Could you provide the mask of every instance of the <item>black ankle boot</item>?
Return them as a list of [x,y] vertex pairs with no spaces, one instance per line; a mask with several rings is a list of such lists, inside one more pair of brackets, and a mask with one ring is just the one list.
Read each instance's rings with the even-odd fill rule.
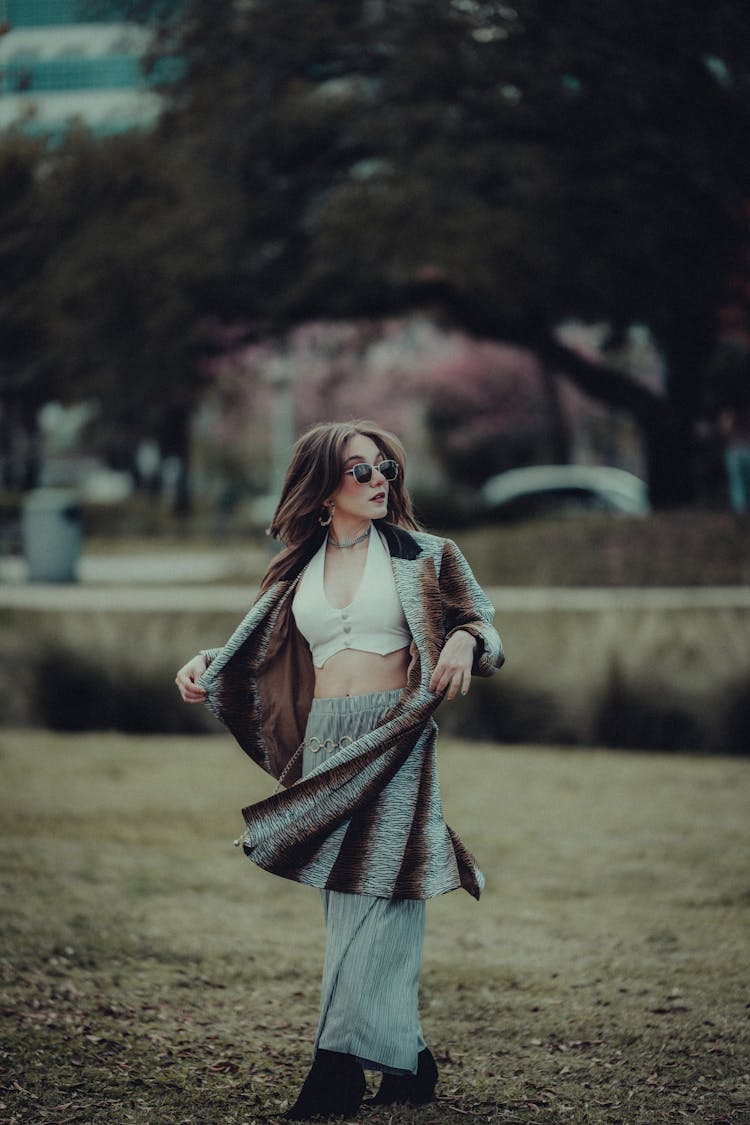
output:
[[414,1105],[423,1105],[433,1100],[438,1074],[436,1063],[429,1049],[425,1048],[418,1055],[418,1067],[416,1075],[396,1075],[384,1073],[379,1090],[375,1096],[367,1101],[367,1105],[382,1105],[410,1103]]
[[365,1088],[365,1078],[359,1062],[350,1055],[326,1050],[318,1050],[313,1065],[304,1082],[296,1102],[283,1116],[290,1120],[307,1120],[314,1117],[350,1116],[356,1112],[361,1103]]

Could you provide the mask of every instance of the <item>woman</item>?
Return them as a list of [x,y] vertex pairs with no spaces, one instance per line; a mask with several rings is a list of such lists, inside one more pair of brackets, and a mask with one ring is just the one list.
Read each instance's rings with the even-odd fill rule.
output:
[[397,438],[370,422],[317,425],[297,441],[269,533],[286,543],[269,567],[252,610],[223,648],[203,651],[180,670],[175,679],[185,702],[206,701],[249,755],[281,783],[273,797],[243,810],[247,830],[240,841],[246,854],[265,870],[321,888],[327,931],[321,1010],[312,1066],[288,1119],[353,1114],[365,1092],[364,1067],[384,1073],[374,1104],[427,1103],[433,1096],[438,1070],[422,1036],[417,1009],[426,899],[462,886],[478,899],[484,880],[472,856],[443,820],[436,764],[434,710],[441,701],[468,692],[471,674],[489,675],[503,663],[502,643],[492,625],[493,609],[454,543],[419,531],[404,482],[404,451]]

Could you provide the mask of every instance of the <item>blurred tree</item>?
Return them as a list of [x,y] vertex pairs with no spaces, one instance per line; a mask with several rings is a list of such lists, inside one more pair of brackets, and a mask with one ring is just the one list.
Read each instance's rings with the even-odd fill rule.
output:
[[[188,422],[199,388],[194,364],[194,306],[191,302],[191,281],[198,267],[190,241],[190,211],[182,185],[167,152],[157,153],[152,136],[136,132],[99,140],[77,130],[54,157],[54,179],[46,181],[46,221],[57,250],[53,264],[39,280],[40,301],[45,317],[49,363],[68,398],[97,397],[106,407],[98,424],[100,445],[108,451],[111,460],[125,464],[140,437],[157,437],[165,454],[178,456],[186,465]],[[177,494],[185,501],[184,482]]]
[[[319,316],[375,315],[429,302],[476,335],[526,344],[590,393],[637,416],[646,438],[655,503],[674,503],[690,499],[692,435],[717,322],[745,229],[743,202],[750,192],[745,152],[750,74],[750,10],[729,0],[706,6],[636,0],[520,0],[512,5],[478,0],[402,0],[397,4],[335,0],[194,0],[177,49],[187,68],[162,129],[221,197],[221,221],[234,229],[234,259],[207,295],[223,315],[241,312],[272,329]],[[666,397],[574,352],[555,337],[555,326],[567,315],[608,320],[616,334],[637,318],[649,324],[669,362]]]
[[[418,305],[478,336],[531,347],[548,369],[563,371],[586,392],[635,416],[646,438],[653,502],[673,505],[690,499],[693,432],[721,306],[741,264],[750,186],[745,152],[750,81],[750,9],[734,0],[718,0],[710,7],[667,0],[512,0],[193,0],[185,17],[161,25],[152,65],[179,59],[182,70],[157,133],[95,143],[75,135],[56,158],[55,176],[44,181],[46,217],[56,251],[46,259],[40,298],[56,368],[82,387],[95,382],[118,404],[123,418],[185,418],[197,389],[194,362],[202,316],[244,320],[257,338],[312,319],[395,315]],[[635,319],[648,324],[668,360],[665,394],[566,346],[555,328],[568,316],[608,321],[614,338]]]
[[42,319],[39,314],[36,281],[51,251],[40,228],[41,199],[37,170],[43,155],[43,145],[24,136],[10,135],[0,147],[0,336],[0,448],[2,452],[2,486],[14,488],[24,487],[33,483],[36,471],[36,453],[33,439],[38,408],[48,397],[42,376],[45,358],[45,340]]
[[254,451],[263,450],[268,460],[268,391],[272,382],[287,379],[298,426],[305,427],[325,417],[376,417],[382,425],[400,432],[410,448],[422,437],[427,419],[433,441],[421,449],[420,468],[409,472],[413,485],[435,484],[436,456],[455,485],[480,486],[489,476],[523,462],[567,460],[567,428],[557,391],[529,351],[493,342],[479,342],[461,332],[440,332],[429,318],[414,316],[381,320],[306,322],[279,339],[252,345],[228,339],[223,353],[205,364],[215,389],[216,421],[219,439],[249,437]]
[[[81,129],[73,129],[60,147],[51,150],[12,133],[0,143],[0,269],[10,283],[3,293],[1,387],[3,415],[10,432],[21,422],[31,434],[39,405],[53,399],[70,401],[93,397],[104,406],[97,424],[97,443],[113,463],[127,464],[140,438],[156,437],[164,454],[178,457],[187,467],[189,420],[203,386],[195,362],[203,344],[197,310],[203,303],[197,291],[210,273],[219,243],[191,179],[152,134],[135,132],[97,140]],[[185,473],[177,487],[178,507],[187,503]],[[218,255],[223,264],[229,249],[224,245]]]

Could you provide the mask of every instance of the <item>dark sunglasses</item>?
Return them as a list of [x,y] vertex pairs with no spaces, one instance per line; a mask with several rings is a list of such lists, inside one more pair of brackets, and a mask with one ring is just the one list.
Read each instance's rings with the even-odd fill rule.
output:
[[349,469],[343,472],[353,475],[355,481],[360,484],[364,484],[371,481],[374,469],[389,482],[395,480],[398,474],[398,463],[394,460],[384,460],[376,466],[366,463],[360,463]]

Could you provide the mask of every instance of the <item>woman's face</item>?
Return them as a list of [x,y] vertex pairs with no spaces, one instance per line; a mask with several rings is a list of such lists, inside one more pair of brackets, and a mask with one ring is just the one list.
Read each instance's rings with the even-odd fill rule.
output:
[[374,468],[370,481],[363,484],[357,483],[352,474],[344,471],[352,468],[355,464],[364,462],[376,466],[386,458],[383,453],[373,440],[363,435],[357,434],[349,439],[344,448],[344,459],[340,484],[328,500],[335,505],[335,516],[364,521],[383,518],[387,515],[389,494],[389,482]]

